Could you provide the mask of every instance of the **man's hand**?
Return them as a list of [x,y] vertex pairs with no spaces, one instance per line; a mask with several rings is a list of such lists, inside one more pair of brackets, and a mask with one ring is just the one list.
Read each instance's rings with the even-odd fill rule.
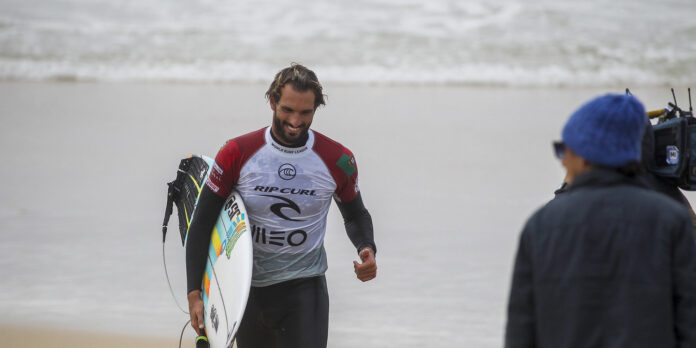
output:
[[188,296],[189,310],[191,325],[194,329],[199,336],[202,328],[204,328],[203,311],[203,303],[201,297],[201,290],[194,290],[189,292]]
[[374,252],[372,248],[366,247],[361,250],[359,254],[361,259],[362,263],[358,263],[357,261],[354,261],[354,268],[358,279],[364,282],[371,280],[375,278],[377,273],[377,267]]

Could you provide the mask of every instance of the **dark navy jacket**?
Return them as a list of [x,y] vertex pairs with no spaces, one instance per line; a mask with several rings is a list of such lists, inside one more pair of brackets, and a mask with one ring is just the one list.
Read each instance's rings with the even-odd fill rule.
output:
[[550,348],[583,347],[696,347],[696,243],[689,214],[683,206],[666,196],[640,186],[639,181],[609,169],[594,169],[577,177],[565,194],[559,195],[530,218],[521,234],[512,279],[505,342],[505,347],[546,347]]

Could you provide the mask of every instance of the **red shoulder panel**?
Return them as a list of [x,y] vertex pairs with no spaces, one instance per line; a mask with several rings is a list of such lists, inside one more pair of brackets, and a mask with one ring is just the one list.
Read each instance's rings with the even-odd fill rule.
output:
[[357,165],[354,156],[350,150],[339,143],[329,138],[318,132],[314,131],[315,139],[313,149],[323,161],[330,172],[337,185],[336,194],[342,202],[348,202],[354,199],[357,195],[359,191],[358,184],[358,174]]
[[248,159],[252,157],[265,143],[265,137],[264,135],[266,127],[261,129],[227,141],[220,150],[216,156],[214,165],[210,172],[209,178],[206,185],[217,194],[226,199],[238,181],[241,169]]

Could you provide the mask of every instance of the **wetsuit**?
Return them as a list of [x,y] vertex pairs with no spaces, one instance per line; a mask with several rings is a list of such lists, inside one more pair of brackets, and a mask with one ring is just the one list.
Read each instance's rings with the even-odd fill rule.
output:
[[371,217],[363,205],[358,185],[358,170],[352,152],[340,144],[317,132],[310,130],[305,143],[297,147],[285,147],[275,140],[268,127],[228,141],[219,152],[199,200],[189,232],[187,247],[187,275],[189,292],[200,288],[211,229],[226,197],[235,189],[240,193],[247,209],[254,248],[252,288],[248,305],[238,335],[238,347],[325,347],[328,327],[328,297],[324,275],[328,265],[323,244],[326,227],[326,218],[332,199],[336,201],[343,216],[348,236],[359,251],[368,246],[376,252]]

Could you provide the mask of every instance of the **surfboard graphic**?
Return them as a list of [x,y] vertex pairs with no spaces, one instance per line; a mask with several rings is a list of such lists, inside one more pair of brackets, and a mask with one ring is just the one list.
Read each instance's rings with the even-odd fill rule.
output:
[[[202,287],[203,291],[204,319],[208,341],[212,348],[222,348],[231,346],[245,310],[251,284],[252,264],[252,244],[245,206],[238,192],[234,191],[226,200],[211,233],[211,239]],[[209,170],[215,162],[209,157],[192,155],[182,160],[175,181],[169,184],[176,186],[177,196],[174,200],[178,211],[180,233],[182,240],[182,244],[186,244],[188,232],[197,200],[207,179]]]

